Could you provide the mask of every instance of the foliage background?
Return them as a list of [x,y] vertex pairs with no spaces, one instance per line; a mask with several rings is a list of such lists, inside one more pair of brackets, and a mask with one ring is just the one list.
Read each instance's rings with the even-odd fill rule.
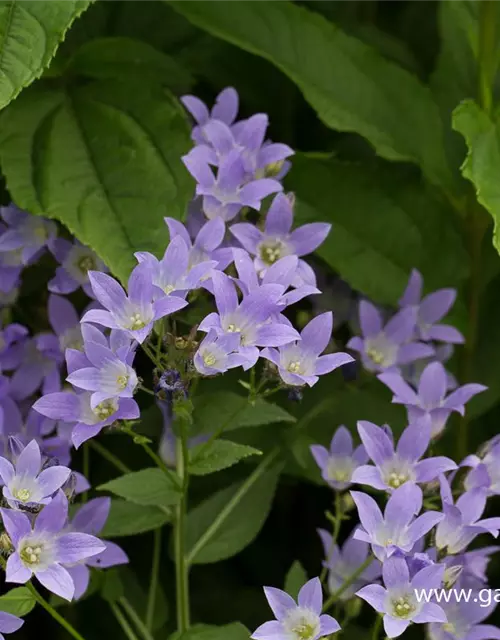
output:
[[[493,2],[371,1],[245,2],[76,1],[36,2],[8,0],[0,3],[0,153],[2,204],[12,200],[27,210],[59,219],[80,239],[94,248],[117,276],[124,280],[133,262],[133,250],[162,251],[168,239],[162,216],[183,217],[194,186],[179,157],[190,148],[189,124],[176,98],[189,91],[210,103],[224,86],[235,86],[241,97],[241,116],[263,111],[270,115],[270,137],[298,150],[285,186],[297,195],[297,221],[326,220],[334,227],[316,259],[318,266],[341,276],[355,289],[380,304],[395,304],[413,267],[421,269],[428,289],[454,285],[460,292],[452,321],[469,339],[451,365],[462,380],[486,383],[491,390],[471,403],[469,424],[455,422],[439,449],[458,456],[463,453],[466,428],[469,450],[497,433],[499,420],[500,262],[492,241],[493,223],[500,209],[500,156],[497,111],[500,3]],[[326,524],[324,512],[330,505],[330,491],[322,486],[307,449],[311,442],[327,443],[334,428],[343,422],[353,430],[359,418],[402,428],[405,410],[393,406],[383,386],[362,376],[347,383],[337,374],[325,378],[296,405],[284,395],[277,399],[298,421],[237,429],[234,439],[267,450],[278,442],[289,453],[268,520],[255,540],[234,558],[193,568],[191,583],[194,620],[221,625],[238,619],[251,629],[267,617],[261,584],[281,586],[292,563],[299,559],[311,577],[320,571],[321,551],[315,528]],[[94,597],[64,612],[89,640],[119,633],[104,602]],[[139,603],[148,584],[152,533],[124,541],[134,571],[126,590]],[[34,295],[54,265],[49,260],[26,277],[18,313],[40,327],[46,300]],[[173,628],[173,565],[169,559],[168,538],[164,536],[161,604],[157,638]],[[247,464],[198,479],[193,483],[192,504],[249,472]],[[34,612],[17,637],[64,637],[43,613]],[[148,464],[139,451],[116,438],[112,448],[133,470]],[[225,375],[223,379],[204,383],[206,393],[238,391],[237,376]],[[92,481],[96,486],[116,473],[95,455],[91,459]],[[159,435],[159,414],[148,409],[142,426],[149,435]],[[208,416],[218,421],[221,403],[214,403]],[[336,337],[342,343],[347,337],[342,330]]]

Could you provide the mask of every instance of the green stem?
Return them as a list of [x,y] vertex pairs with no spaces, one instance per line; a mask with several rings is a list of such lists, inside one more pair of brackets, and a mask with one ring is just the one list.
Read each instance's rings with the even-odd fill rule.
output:
[[126,597],[119,598],[119,602],[131,620],[135,625],[137,629],[142,636],[144,640],[154,640],[152,635],[137,613],[135,609],[130,603]]
[[494,77],[496,73],[498,61],[496,53],[497,43],[496,39],[497,13],[496,0],[481,0],[479,11],[479,29],[478,76],[479,84],[478,88],[479,102],[481,106],[488,115],[491,115],[493,104],[493,90]]
[[138,640],[137,636],[126,619],[124,615],[120,610],[117,604],[113,602],[108,602],[112,612],[124,633],[129,640]]
[[138,387],[139,390],[148,394],[152,396],[155,396],[155,393],[151,390],[144,386],[140,384]]
[[256,482],[267,470],[271,466],[278,456],[280,451],[277,446],[270,452],[241,485],[239,489],[197,541],[188,554],[187,559],[188,564],[191,564],[196,556],[207,543],[217,532],[224,522],[241,500]]
[[88,446],[93,449],[97,452],[118,470],[125,474],[131,471],[121,460],[102,445],[94,439],[87,441]]
[[38,592],[32,584],[29,581],[26,585],[33,595],[37,603],[41,605],[75,640],[85,640],[81,634],[74,629],[72,625],[55,610]]
[[377,614],[377,616],[375,622],[373,626],[372,634],[371,636],[372,640],[377,640],[379,635],[382,622],[383,619],[381,615]]
[[369,556],[343,583],[326,601],[323,607],[323,611],[326,612],[338,599],[354,582],[366,569],[373,561],[373,557]]
[[[86,479],[90,482],[90,450],[89,443],[88,441],[83,444],[83,474]],[[85,491],[82,495],[82,502],[85,503],[88,501],[88,491]]]
[[150,632],[152,629],[154,616],[159,574],[159,568],[161,557],[161,545],[162,543],[161,528],[159,528],[154,531],[154,540],[152,566],[150,580],[150,586],[148,595],[148,599],[146,615],[146,627]]
[[177,438],[176,449],[177,473],[182,485],[182,496],[180,501],[176,508],[176,513],[174,529],[174,544],[176,575],[177,619],[178,631],[182,633],[189,629],[190,623],[189,582],[189,566],[186,555],[185,546],[185,529],[187,493],[189,480],[189,476],[187,467],[188,453],[185,434],[183,433]]
[[[335,491],[335,498],[334,502],[335,512],[335,517],[334,526],[332,534],[332,541],[329,549],[326,560],[329,560],[339,536],[342,519],[342,504],[341,495],[339,491]],[[324,583],[327,576],[328,571],[328,567],[324,566],[321,573],[320,578],[321,583]]]

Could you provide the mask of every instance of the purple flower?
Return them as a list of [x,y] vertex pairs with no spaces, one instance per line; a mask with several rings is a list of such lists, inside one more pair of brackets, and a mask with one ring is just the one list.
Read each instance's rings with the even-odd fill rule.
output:
[[60,349],[63,355],[67,348],[71,348],[81,350],[83,346],[83,340],[80,321],[77,311],[69,300],[58,295],[50,294],[48,302],[48,317],[52,328],[59,340]]
[[224,270],[233,260],[232,248],[222,246],[225,233],[225,226],[224,222],[221,218],[205,221],[192,241],[187,229],[181,222],[173,218],[165,217],[164,220],[168,227],[171,241],[178,236],[183,239],[189,250],[189,259],[188,266],[192,268],[204,262],[212,261],[216,262],[215,268],[219,270]]
[[320,355],[327,347],[330,342],[333,324],[333,313],[326,312],[313,319],[305,326],[300,335],[301,340],[284,345],[278,350],[270,348],[264,349],[261,355],[275,364],[278,368],[281,378],[286,384],[294,386],[301,386],[305,384],[312,386],[319,380],[319,376],[330,372],[337,368],[354,360],[349,354],[340,352],[326,355]]
[[41,388],[43,393],[51,393],[59,390],[61,385],[60,374],[60,367],[63,361],[58,338],[52,333],[41,333],[31,338],[24,340],[22,346],[21,362],[12,377],[11,384],[11,395],[18,400],[24,400]]
[[[247,223],[239,223],[231,226],[230,231],[248,252],[255,256],[255,268],[262,276],[268,268],[284,256],[295,255],[299,257],[312,253],[322,244],[330,231],[331,225],[324,223],[310,223],[291,231],[293,220],[293,206],[289,197],[284,194],[278,194],[274,199],[267,214],[263,233],[254,225]],[[295,281],[296,286],[303,284],[316,286],[316,278],[313,271],[303,260],[299,260]]]
[[61,565],[77,563],[89,557],[97,555],[105,549],[105,545],[94,536],[83,533],[72,532],[68,533],[64,532],[68,514],[68,502],[63,492],[59,491],[57,495],[37,516],[33,527],[28,516],[20,512],[1,508],[3,523],[15,550],[8,558],[6,570],[6,581],[22,584],[26,583],[34,575],[42,585],[52,592],[69,601],[73,598],[75,589],[73,581],[67,570]]
[[413,269],[406,289],[399,303],[402,308],[410,307],[416,309],[417,313],[416,333],[418,339],[425,341],[435,340],[450,343],[464,343],[464,336],[452,326],[443,324],[437,324],[449,311],[456,299],[456,289],[441,289],[422,298],[423,278],[417,270]]
[[268,173],[273,174],[280,173],[286,158],[290,157],[294,152],[288,145],[265,142],[265,136],[269,121],[267,114],[260,113],[252,116],[246,120],[239,123],[233,128],[218,120],[213,120],[204,126],[203,132],[208,144],[207,156],[210,149],[214,152],[211,157],[212,163],[217,166],[231,151],[235,150],[239,152],[242,158],[245,170],[245,178],[249,180],[258,177],[263,177]]
[[93,410],[101,404],[114,398],[132,398],[138,384],[138,380],[135,370],[128,364],[127,359],[129,353],[127,349],[122,353],[115,353],[108,347],[96,342],[86,341],[84,347],[84,356],[87,360],[82,368],[70,371],[67,379],[74,387],[93,392],[91,396],[91,406]]
[[430,624],[428,628],[428,635],[431,640],[489,640],[500,639],[500,628],[489,624],[481,624],[493,611],[498,603],[492,598],[488,601],[481,600],[480,594],[476,592],[475,597],[470,599],[469,602],[459,601],[455,598],[451,598],[449,602],[442,601],[442,607],[446,614],[447,622],[443,624],[436,622]]
[[437,604],[425,601],[420,595],[423,590],[428,591],[440,588],[444,572],[444,565],[432,565],[424,568],[415,575],[411,581],[408,567],[404,558],[393,556],[384,562],[382,569],[385,588],[376,584],[366,586],[357,592],[358,596],[367,602],[378,612],[384,615],[383,619],[385,632],[390,639],[400,636],[407,628],[412,623],[446,622],[446,616],[442,608]]
[[382,372],[388,370],[394,370],[400,365],[407,364],[415,360],[433,355],[434,351],[431,346],[418,342],[410,342],[414,333],[416,322],[416,310],[412,308],[406,308],[397,313],[383,326],[382,317],[377,308],[366,300],[361,300],[359,306],[359,315],[361,330],[364,337],[352,337],[346,346],[361,354],[364,367],[369,370]]
[[[401,373],[404,380],[412,386],[417,388],[422,373],[427,366],[432,362],[437,361],[444,364],[450,360],[453,355],[454,349],[454,345],[447,343],[443,343],[434,347],[435,351],[434,355],[429,358],[424,358],[401,367]],[[452,391],[458,387],[458,382],[453,374],[446,370],[447,384],[447,390]]]
[[436,479],[444,472],[456,469],[457,465],[449,458],[441,456],[428,458],[420,460],[428,448],[431,437],[431,428],[429,420],[421,420],[408,426],[403,432],[395,449],[392,433],[389,427],[381,428],[368,421],[358,421],[358,432],[368,454],[376,466],[364,465],[359,467],[353,472],[352,481],[358,483],[368,485],[380,490],[393,491],[408,482],[413,483],[425,483]]
[[245,166],[239,150],[230,151],[225,158],[221,161],[215,176],[210,166],[211,158],[210,150],[202,146],[195,148],[182,158],[185,165],[197,182],[196,194],[203,196],[203,210],[208,219],[219,217],[226,221],[234,218],[244,206],[259,210],[263,199],[269,195],[282,190],[282,185],[274,179],[266,178],[246,181]]
[[144,342],[152,329],[154,321],[159,319],[187,306],[187,301],[175,296],[166,296],[152,303],[154,293],[150,270],[147,264],[139,264],[132,272],[128,282],[128,297],[123,289],[115,279],[103,273],[91,271],[89,276],[94,295],[106,310],[90,310],[82,317],[82,322],[90,322],[114,329],[121,329],[128,332],[130,336],[140,343]]
[[260,626],[251,636],[254,640],[316,640],[334,633],[340,629],[338,622],[328,614],[321,614],[323,602],[322,588],[319,578],[314,578],[306,583],[301,589],[298,596],[298,603],[284,591],[271,587],[264,587],[264,591],[270,607],[276,619]]
[[483,488],[473,489],[462,494],[454,505],[451,489],[444,475],[440,477],[441,495],[444,517],[439,523],[436,529],[435,544],[439,550],[445,550],[449,554],[457,554],[464,550],[476,536],[482,533],[489,533],[497,538],[500,528],[500,517],[480,519],[484,511],[486,505],[487,491]]
[[0,214],[4,221],[8,225],[8,229],[0,235],[0,253],[6,252],[17,251],[21,251],[21,261],[23,265],[27,265],[39,255],[44,246],[51,242],[56,235],[57,229],[55,223],[40,217],[32,215],[17,208],[12,204],[7,207],[0,207]]
[[194,366],[199,373],[206,376],[211,376],[219,374],[236,367],[243,366],[247,363],[247,359],[243,356],[237,353],[240,346],[240,336],[236,333],[218,335],[215,330],[210,330],[200,345],[194,356]]
[[3,634],[8,634],[13,633],[20,629],[24,623],[24,621],[16,616],[12,614],[2,611],[0,611],[0,640],[4,640]]
[[[0,306],[5,306],[11,298],[14,303],[17,296],[17,290],[20,285],[20,275],[23,269],[22,256],[22,251],[18,248],[17,250],[0,252]],[[0,239],[8,228],[0,222]]]
[[393,391],[394,395],[393,402],[406,405],[408,413],[408,418],[410,422],[430,417],[431,423],[432,437],[439,435],[443,430],[450,415],[454,410],[464,416],[465,410],[465,404],[475,395],[486,390],[486,386],[479,384],[467,384],[458,388],[446,397],[448,382],[446,370],[440,362],[432,362],[426,366],[421,375],[417,392],[412,389],[397,372],[389,372],[378,375],[379,379]]
[[497,495],[500,494],[500,441],[498,437],[494,437],[486,446],[485,450],[482,454],[482,457],[474,454],[468,456],[462,461],[461,466],[472,467],[465,480],[464,485],[467,490],[482,487],[488,490],[489,494]]
[[49,503],[53,494],[60,489],[70,476],[71,470],[63,466],[50,466],[42,469],[42,461],[40,449],[36,440],[32,440],[22,451],[18,457],[14,467],[11,462],[4,457],[0,457],[0,475],[4,485],[3,495],[14,510],[23,506],[30,507]]
[[342,491],[350,486],[353,473],[358,466],[365,463],[369,458],[363,445],[359,445],[356,449],[353,450],[353,443],[351,434],[345,426],[341,425],[335,432],[332,438],[329,451],[324,447],[320,445],[312,445],[310,449],[313,456],[316,462],[321,469],[322,477],[331,487],[337,490]]
[[218,94],[214,107],[210,112],[205,104],[197,97],[190,95],[186,95],[181,98],[182,103],[192,116],[198,125],[193,128],[192,133],[192,139],[199,144],[207,143],[207,139],[204,134],[205,125],[216,120],[222,122],[228,126],[232,125],[237,116],[239,104],[238,94],[234,88],[228,87]]
[[90,284],[88,274],[89,271],[107,271],[105,264],[92,250],[76,240],[72,243],[62,238],[57,238],[50,243],[49,248],[61,266],[57,267],[55,277],[49,282],[48,287],[49,291],[58,294],[69,294],[81,287],[89,297],[93,297],[93,293]]
[[29,330],[22,325],[16,323],[11,323],[4,327],[0,332],[0,371],[10,371],[16,369],[21,363],[23,356],[23,345],[29,334]]
[[[65,566],[72,579],[75,586],[74,599],[80,599],[87,590],[90,577],[89,567],[103,569],[128,563],[129,559],[125,552],[115,543],[105,540],[100,540],[106,547],[99,553],[82,559],[78,562]],[[93,499],[80,507],[70,523],[68,530],[98,536],[106,523],[111,505],[111,500],[107,497]]]
[[[323,544],[326,561],[322,564],[329,569],[328,580],[328,588],[330,593],[335,593],[361,566],[367,560],[369,552],[369,545],[365,542],[356,539],[352,533],[341,548],[333,542],[331,534],[322,529],[317,529]],[[340,596],[340,600],[349,600],[362,586],[379,578],[381,571],[381,563],[374,558],[372,563],[364,570]]]
[[147,252],[136,252],[135,256],[139,262],[148,264],[152,275],[152,282],[155,288],[155,298],[162,297],[172,294],[185,298],[189,291],[199,287],[202,280],[208,278],[213,268],[217,265],[216,261],[204,261],[193,266],[189,265],[190,249],[181,235],[177,235],[169,243],[162,259],[158,260],[155,256]]
[[300,338],[295,329],[289,325],[271,321],[272,316],[278,311],[277,302],[283,293],[283,287],[278,285],[266,285],[244,297],[239,304],[235,285],[229,277],[220,272],[214,272],[212,278],[216,305],[219,313],[211,313],[202,321],[199,327],[200,331],[209,332],[212,328],[219,334],[237,333],[240,338],[239,354],[245,356],[247,363],[244,368],[248,369],[255,364],[259,356],[259,351],[257,347],[280,346]]
[[87,392],[78,393],[68,392],[60,392],[45,395],[34,403],[33,409],[47,417],[69,423],[76,423],[72,430],[72,441],[76,449],[85,441],[95,436],[105,427],[118,420],[125,419],[131,420],[136,419],[141,415],[138,405],[132,398],[113,398],[102,402],[93,408],[91,402],[91,393]]
[[371,544],[373,552],[378,559],[382,561],[391,556],[397,551],[409,552],[417,541],[427,534],[435,525],[443,519],[443,514],[435,511],[428,511],[415,519],[415,516],[421,511],[423,497],[421,489],[417,485],[407,482],[393,492],[389,498],[383,515],[374,499],[369,495],[355,491],[350,491],[357,508],[362,527],[356,530],[354,537]]

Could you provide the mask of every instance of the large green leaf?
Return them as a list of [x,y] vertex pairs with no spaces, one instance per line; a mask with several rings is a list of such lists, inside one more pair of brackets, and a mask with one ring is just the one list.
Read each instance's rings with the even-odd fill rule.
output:
[[73,22],[90,4],[90,0],[0,0],[0,110],[18,95],[20,91],[41,74],[54,55],[60,42],[64,39],[66,32]]
[[154,506],[149,506],[137,505],[133,503],[118,499],[112,500],[110,513],[107,521],[102,533],[102,537],[110,537],[129,536],[153,530],[161,526],[171,519],[167,511]]
[[294,561],[285,578],[284,590],[296,600],[301,587],[307,582],[307,575],[305,570],[299,561]]
[[461,168],[463,174],[474,186],[478,200],[492,216],[494,223],[494,229],[493,244],[500,253],[500,230],[498,225],[500,220],[500,182],[498,178],[500,174],[500,119],[492,121],[484,111],[472,100],[467,100],[458,106],[453,114],[453,127],[464,136],[468,149],[468,154]]
[[294,422],[295,418],[279,406],[258,398],[254,403],[250,403],[247,397],[228,391],[219,391],[221,392],[203,394],[194,399],[194,417],[196,430],[200,432],[211,433],[218,431],[224,432],[243,427],[257,426],[281,422]]
[[0,611],[4,611],[20,617],[27,615],[36,606],[36,601],[33,595],[29,589],[23,586],[24,587],[17,587],[12,589],[0,597]]
[[[455,224],[453,211],[436,201],[428,194],[420,181],[407,171],[396,171],[394,167],[381,163],[370,165],[349,164],[332,159],[320,159],[298,154],[286,183],[297,195],[296,221],[300,223],[324,220],[333,224],[330,234],[318,251],[319,255],[353,287],[379,302],[395,303],[402,294],[412,268],[419,268],[429,289],[459,284],[466,274],[467,256]],[[438,252],[441,259],[436,263],[435,257]]]
[[317,14],[289,2],[214,1],[210,2],[199,1],[185,2],[174,0],[171,5],[196,25],[252,53],[262,56],[277,66],[297,84],[325,124],[334,129],[359,133],[370,141],[379,155],[391,160],[406,160],[418,163],[431,181],[448,186],[451,179],[442,147],[442,132],[438,110],[429,91],[410,73],[380,56],[378,52],[359,40],[347,35],[336,26]]
[[159,468],[150,468],[126,474],[110,481],[98,487],[98,490],[107,491],[136,504],[149,506],[149,505],[166,507],[177,504],[180,500],[181,494],[172,481]]
[[211,444],[201,444],[190,451],[189,472],[193,475],[205,475],[219,471],[232,466],[241,460],[250,456],[258,455],[262,455],[262,452],[253,447],[240,444],[221,439],[215,441]]
[[279,468],[275,468],[259,475],[253,474],[248,477],[254,481],[245,480],[217,492],[198,505],[188,513],[186,521],[186,545],[189,561],[194,564],[205,564],[217,562],[237,554],[253,541],[262,527],[270,510],[279,475]]
[[120,279],[125,280],[135,263],[133,251],[144,250],[159,254],[163,252],[169,238],[163,219],[166,215],[181,218],[192,195],[192,181],[181,162],[181,156],[190,146],[188,125],[178,103],[159,86],[134,78],[127,80],[98,81],[79,88],[63,90],[52,90],[34,87],[24,92],[19,99],[5,110],[0,119],[0,160],[12,198],[21,207],[33,213],[41,214],[61,220],[77,238],[94,249]]

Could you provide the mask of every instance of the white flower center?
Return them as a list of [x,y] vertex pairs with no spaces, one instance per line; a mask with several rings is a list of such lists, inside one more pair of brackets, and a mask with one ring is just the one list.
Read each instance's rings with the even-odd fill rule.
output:
[[331,457],[328,462],[327,471],[328,478],[333,481],[340,482],[349,482],[352,476],[353,468],[353,461],[349,458]]
[[117,377],[117,385],[118,389],[123,390],[127,385],[129,380],[129,376],[127,375],[121,375]]
[[22,488],[13,492],[14,497],[18,500],[24,503],[28,502],[31,496],[31,492],[28,489]]
[[169,284],[164,287],[164,291],[167,295],[171,293],[171,292],[175,290],[175,288],[173,285]]
[[116,401],[112,400],[107,400],[100,403],[93,409],[93,413],[102,421],[107,419],[114,414],[117,410],[117,405]]
[[290,640],[313,640],[319,634],[320,628],[320,623],[319,616],[312,610],[302,607],[298,607],[289,611],[286,618],[283,622],[283,626],[286,633]]
[[129,319],[130,323],[129,328],[131,330],[139,330],[145,327],[146,323],[138,312],[137,312],[133,314],[132,314]]
[[392,609],[392,613],[395,617],[405,619],[409,618],[415,611],[415,607],[411,601],[410,596],[401,596],[391,601]]
[[238,326],[232,323],[227,326],[227,332],[234,333],[240,332],[241,330]]
[[30,567],[35,566],[40,564],[43,551],[43,545],[39,544],[36,546],[30,546],[28,542],[27,546],[23,547],[20,552],[20,557],[24,564]]
[[273,241],[269,241],[261,244],[259,248],[259,253],[262,260],[265,264],[270,265],[274,264],[278,260],[285,255],[285,244],[280,240],[275,240]]
[[294,361],[290,362],[287,368],[287,369],[290,373],[299,374],[301,373],[301,363],[298,359]]
[[215,355],[212,353],[208,352],[202,355],[202,357],[205,365],[211,367],[209,366],[213,366],[216,363],[217,359]]
[[77,260],[75,264],[76,268],[85,276],[89,270],[96,270],[96,263],[93,257],[89,255],[84,255]]

